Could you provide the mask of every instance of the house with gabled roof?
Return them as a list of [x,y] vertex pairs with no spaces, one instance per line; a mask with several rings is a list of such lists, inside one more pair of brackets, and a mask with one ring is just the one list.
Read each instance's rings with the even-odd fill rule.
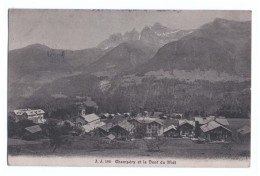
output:
[[232,131],[229,129],[228,128],[229,124],[226,118],[224,117],[220,117],[210,116],[208,117],[195,117],[195,123],[196,129],[200,129],[196,132],[198,132],[198,136],[204,137],[205,138],[209,141],[225,141],[230,139],[232,135]]
[[141,126],[146,129],[145,136],[150,137],[160,136],[163,135],[163,129],[164,123],[163,125],[163,120],[157,118],[143,117],[138,117],[134,118],[127,120],[134,126],[134,130],[132,131],[136,132],[136,129]]
[[214,141],[222,141],[222,142],[231,140],[232,136],[232,131],[223,125],[213,120],[201,126],[200,128],[202,132],[200,135],[202,137],[206,138],[208,142],[209,141],[211,142]]
[[113,125],[109,130],[110,133],[112,134],[118,139],[126,140],[130,138],[130,137],[133,132],[133,130],[134,126],[126,120],[123,120],[118,123]]
[[179,128],[180,136],[183,137],[193,137],[194,134],[195,122],[191,120],[183,119],[179,119],[178,122],[179,120],[178,130]]
[[174,125],[173,124],[169,126],[164,128],[163,132],[163,136],[166,137],[179,137],[179,133],[178,128]]
[[97,123],[93,123],[87,124],[81,127],[83,127],[85,131],[85,133],[93,132],[92,131],[99,128],[100,127],[105,125],[105,123],[103,122],[99,122]]
[[109,130],[115,125],[113,123],[109,122],[110,123],[106,123],[105,125],[98,127],[98,130],[99,136],[104,137],[109,135],[110,134]]

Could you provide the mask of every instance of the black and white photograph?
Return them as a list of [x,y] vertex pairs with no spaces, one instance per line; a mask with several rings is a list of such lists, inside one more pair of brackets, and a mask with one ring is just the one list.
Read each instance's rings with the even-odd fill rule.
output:
[[7,160],[9,166],[59,166],[134,167],[226,167],[246,168],[250,167],[251,155],[251,16],[251,10],[135,10],[61,9],[8,9],[8,71],[7,94]]

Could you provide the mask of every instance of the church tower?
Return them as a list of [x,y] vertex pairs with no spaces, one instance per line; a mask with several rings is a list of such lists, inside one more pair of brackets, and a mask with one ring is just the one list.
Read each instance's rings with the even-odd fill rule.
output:
[[80,116],[84,116],[85,114],[85,108],[83,104],[80,104],[78,110],[78,115]]

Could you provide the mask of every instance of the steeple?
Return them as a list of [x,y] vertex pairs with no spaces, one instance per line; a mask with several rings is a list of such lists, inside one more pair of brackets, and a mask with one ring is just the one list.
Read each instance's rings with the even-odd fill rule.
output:
[[84,116],[85,114],[85,108],[83,104],[80,104],[78,108],[78,115],[80,116]]

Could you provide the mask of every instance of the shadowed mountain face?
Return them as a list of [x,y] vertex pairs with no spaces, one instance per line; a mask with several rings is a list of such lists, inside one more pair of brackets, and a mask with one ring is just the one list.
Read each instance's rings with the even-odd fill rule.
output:
[[[43,85],[51,82],[59,78],[77,74],[83,70],[84,70],[86,66],[95,61],[99,58],[104,55],[105,51],[100,49],[94,48],[83,50],[74,51],[66,50],[60,50],[52,49],[46,46],[38,44],[34,44],[20,49],[10,51],[8,58],[8,81],[9,87],[8,91],[10,96],[16,95],[23,96],[30,96],[32,93]],[[16,88],[19,87],[19,89]]]
[[160,48],[156,55],[147,64],[140,67],[139,72],[145,73],[149,71],[154,71],[162,69],[166,71],[171,71],[175,69],[180,70],[190,71],[198,69],[203,71],[214,70],[221,73],[222,72],[228,73],[232,75],[238,75],[244,77],[250,77],[250,73],[251,69],[250,64],[251,50],[251,26],[250,22],[238,22],[221,19],[216,19],[214,22],[204,25],[199,29],[177,41],[171,42]]
[[109,76],[110,74],[115,75],[119,74],[120,73],[134,69],[137,66],[143,63],[148,61],[149,59],[153,57],[157,50],[157,48],[153,46],[143,42],[139,40],[133,40],[131,41],[126,42],[119,44],[119,45],[108,52],[96,62],[88,66],[86,70],[88,72],[93,73],[99,76]]
[[181,30],[171,29],[164,26],[159,23],[156,23],[152,26],[145,26],[140,33],[134,28],[133,30],[122,35],[121,33],[117,33],[113,34],[107,39],[100,43],[97,47],[99,48],[106,49],[115,47],[121,43],[133,40],[139,40],[149,45],[153,45],[154,47],[158,48],[169,42],[178,40],[179,39],[183,37],[192,32],[192,30]]
[[32,74],[36,72],[45,71],[50,71],[59,73],[63,73],[72,72],[77,69],[79,70],[90,64],[94,62],[106,52],[100,49],[93,48],[82,50],[70,51],[72,50],[60,50],[52,49],[46,46],[38,44],[34,44],[36,45],[31,45],[21,49],[13,50],[9,52],[9,73],[12,78],[11,80],[22,77],[27,74]]

